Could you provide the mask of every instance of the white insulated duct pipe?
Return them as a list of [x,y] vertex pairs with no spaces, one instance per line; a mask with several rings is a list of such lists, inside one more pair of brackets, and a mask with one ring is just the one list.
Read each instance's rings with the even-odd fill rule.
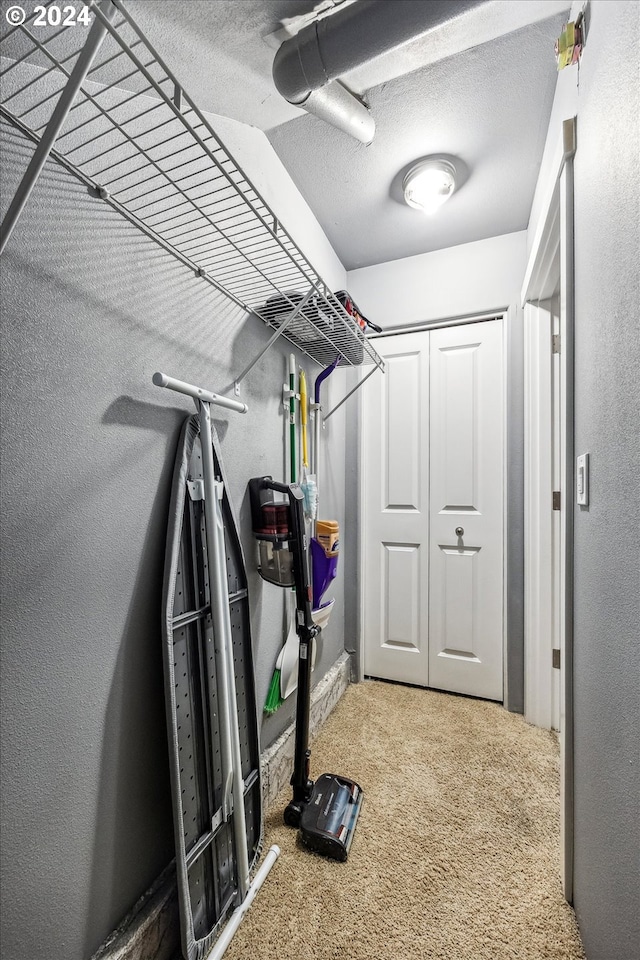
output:
[[332,83],[343,75],[447,22],[453,20],[488,0],[359,0],[334,14],[309,25],[281,45],[276,54],[273,65],[273,78],[277,89],[287,101],[314,114],[364,143],[371,143],[375,133],[375,121],[362,101],[348,91],[341,83]]

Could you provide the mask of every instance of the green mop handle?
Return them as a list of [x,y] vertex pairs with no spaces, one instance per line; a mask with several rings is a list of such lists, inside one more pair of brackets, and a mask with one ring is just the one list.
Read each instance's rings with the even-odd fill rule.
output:
[[289,362],[289,387],[290,391],[289,406],[290,442],[290,474],[291,482],[295,483],[297,479],[296,444],[296,410],[295,406],[296,368],[295,355],[290,353]]

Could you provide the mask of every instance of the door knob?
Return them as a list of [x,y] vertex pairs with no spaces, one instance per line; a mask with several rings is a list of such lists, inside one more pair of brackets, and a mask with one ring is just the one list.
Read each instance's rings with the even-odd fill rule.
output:
[[455,528],[455,533],[457,537],[463,537],[464,533],[464,528],[460,526],[459,526]]

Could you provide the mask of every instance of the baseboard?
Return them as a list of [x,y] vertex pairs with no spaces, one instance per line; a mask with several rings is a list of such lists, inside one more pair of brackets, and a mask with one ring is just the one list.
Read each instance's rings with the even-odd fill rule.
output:
[[[160,875],[152,886],[140,899],[118,927],[90,960],[177,960],[180,956],[180,938],[175,869],[173,863]],[[310,715],[310,738],[314,737],[335,707],[349,685],[351,678],[351,657],[345,652],[312,691]],[[293,724],[261,755],[264,808],[266,812],[280,791],[289,781],[292,769],[295,730]]]

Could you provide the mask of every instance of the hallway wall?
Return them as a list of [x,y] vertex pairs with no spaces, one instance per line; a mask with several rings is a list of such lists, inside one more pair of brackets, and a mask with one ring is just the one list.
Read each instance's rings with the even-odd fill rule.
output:
[[[581,68],[578,108],[578,148],[575,161],[575,288],[576,292],[575,395],[575,452],[590,452],[590,507],[575,510],[575,651],[574,656],[575,738],[575,865],[574,904],[589,960],[635,960],[640,940],[638,893],[640,886],[640,660],[637,653],[640,628],[640,499],[637,492],[640,473],[640,191],[639,4],[594,0],[591,10],[591,26]],[[620,30],[625,33],[624,56],[619,57]]]
[[[173,857],[160,633],[164,544],[170,483],[180,425],[195,408],[188,399],[152,386],[151,376],[158,369],[223,393],[268,340],[271,332],[254,315],[249,317],[145,237],[55,163],[48,163],[2,258],[2,705],[2,953],[12,960],[86,960]],[[234,504],[240,516],[248,567],[259,711],[263,705],[283,634],[283,592],[262,582],[256,572],[245,483],[253,475],[283,476],[285,417],[281,401],[290,345],[279,343],[259,362],[241,387],[249,412],[245,417],[217,408],[215,416]],[[289,227],[334,289],[344,288],[346,273],[262,132],[215,117],[214,124],[285,226]],[[3,211],[33,149],[3,124]],[[337,578],[337,607],[325,635],[315,677],[317,682],[344,650],[341,578]],[[264,747],[288,724],[294,705],[289,702],[262,727]],[[342,487],[336,478],[326,490],[326,507],[343,520]],[[344,415],[335,415],[329,435],[341,451],[344,446]],[[307,360],[312,379],[319,368]]]
[[526,232],[522,231],[349,271],[347,277],[350,291],[367,316],[385,330],[446,319],[482,314],[501,309],[518,302],[525,262]]
[[[560,121],[577,113],[577,150],[574,163],[575,287],[575,454],[590,453],[590,506],[575,508],[574,633],[574,720],[575,758],[574,904],[588,960],[636,960],[640,935],[638,892],[640,888],[640,673],[638,651],[640,624],[639,540],[640,412],[640,105],[638,76],[640,8],[635,0],[592,0],[588,14],[588,33],[580,69],[567,69],[560,75],[543,170],[552,152],[558,152]],[[534,203],[530,233],[535,229],[539,204]],[[541,177],[538,198],[548,188]],[[575,4],[572,12],[575,17],[582,4]]]

